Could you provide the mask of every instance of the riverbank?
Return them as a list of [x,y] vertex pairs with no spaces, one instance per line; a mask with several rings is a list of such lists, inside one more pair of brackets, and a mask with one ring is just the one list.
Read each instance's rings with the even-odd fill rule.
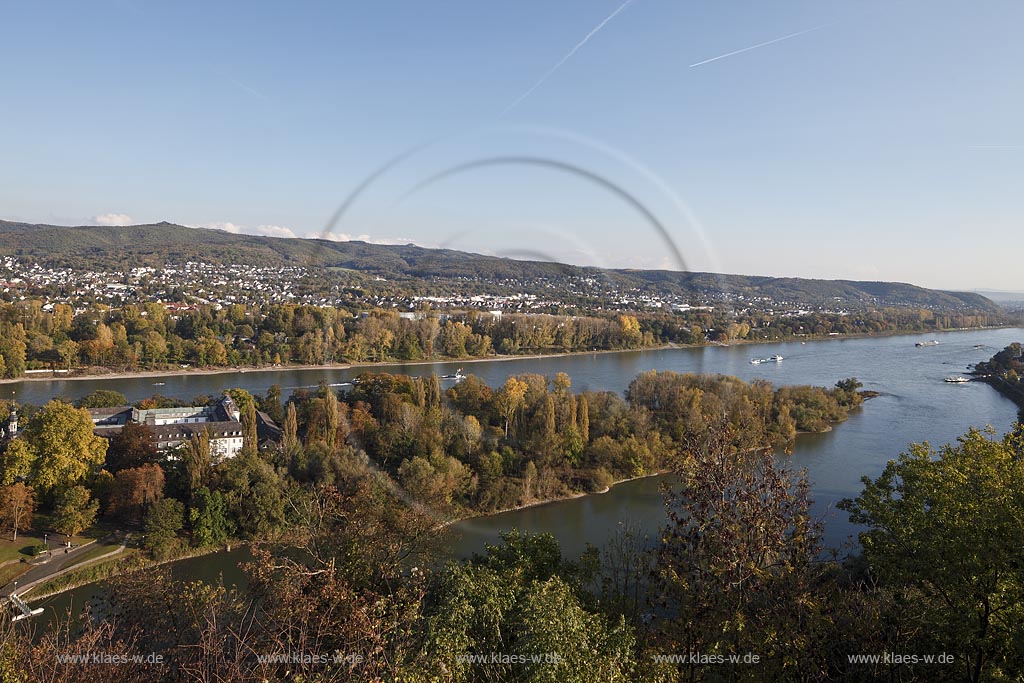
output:
[[733,340],[727,343],[712,342],[701,344],[670,343],[634,349],[609,349],[514,355],[497,354],[492,356],[465,358],[440,358],[428,360],[405,361],[401,360],[369,361],[354,363],[336,363],[315,365],[301,364],[254,366],[166,368],[160,369],[129,371],[104,368],[90,368],[86,371],[75,374],[62,374],[0,379],[0,385],[14,383],[60,382],[105,379],[116,380],[146,378],[154,379],[242,373],[256,373],[306,371],[370,370],[397,366],[412,366],[446,364],[465,364],[522,360],[534,360],[565,357],[695,348],[814,342],[874,338],[880,338],[1008,329],[1015,329],[1014,325],[968,328],[954,328],[946,330],[914,331],[893,331],[889,332],[797,337],[782,339],[755,339]]
[[46,382],[106,379],[167,378],[187,376],[207,376],[223,374],[337,370],[368,369],[402,366],[413,366],[447,364],[464,364],[521,360],[532,360],[573,356],[663,350],[677,348],[698,348],[706,345],[678,344],[672,343],[638,349],[618,349],[515,355],[501,355],[467,358],[442,358],[431,360],[404,361],[400,360],[370,361],[355,363],[336,363],[312,365],[306,364],[297,364],[266,366],[247,366],[192,368],[128,371],[90,372],[72,375],[38,376],[0,379],[0,384],[27,382]]
[[484,519],[504,514],[587,497],[601,495],[608,493],[615,487],[621,484],[644,479],[661,476],[669,473],[668,468],[637,476],[614,481],[600,491],[582,492],[575,492],[565,495],[547,499],[533,501],[516,506],[474,514],[452,519],[442,523],[436,528],[443,529],[453,525],[478,519]]
[[[180,554],[160,560],[147,559],[138,554],[126,554],[124,558],[119,558],[111,561],[111,557],[121,554],[126,546],[123,545],[114,551],[68,568],[65,572],[56,574],[29,587],[26,591],[38,588],[47,589],[40,593],[35,593],[27,599],[29,603],[52,597],[85,586],[108,580],[128,572],[156,567],[214,554],[224,550],[230,551],[248,546],[249,541],[234,541],[224,546],[196,548],[190,548]],[[60,583],[54,588],[50,583],[70,576],[66,583]],[[76,574],[81,573],[85,575],[76,578]]]

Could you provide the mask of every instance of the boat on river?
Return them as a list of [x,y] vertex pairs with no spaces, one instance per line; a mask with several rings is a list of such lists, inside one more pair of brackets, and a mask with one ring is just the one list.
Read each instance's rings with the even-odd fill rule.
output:
[[937,340],[930,340],[928,341],[919,342],[915,343],[915,347],[928,347],[940,345]]
[[444,375],[440,378],[444,380],[461,381],[467,377],[463,374],[463,370],[464,369],[460,368],[453,374]]
[[971,379],[967,377],[961,376],[952,376],[944,378],[945,383],[966,383],[971,381]]

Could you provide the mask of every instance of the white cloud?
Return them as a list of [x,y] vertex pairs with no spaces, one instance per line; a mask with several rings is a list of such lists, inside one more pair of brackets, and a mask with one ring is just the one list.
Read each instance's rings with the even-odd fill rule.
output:
[[219,230],[235,234],[240,234],[242,231],[242,227],[236,224],[228,222],[212,222],[201,225],[203,228]]
[[308,232],[301,235],[297,234],[292,228],[271,224],[263,224],[253,227],[243,225],[230,222],[209,222],[198,227],[220,230],[234,234],[243,234],[285,238],[324,239],[340,242],[359,241],[380,245],[404,245],[417,242],[413,239],[408,237],[400,237],[392,238],[388,237],[376,238],[366,233],[361,234]]
[[248,228],[241,225],[229,222],[212,222],[202,225],[201,227],[220,230],[235,234],[244,234],[275,237],[290,238],[296,237],[295,232],[290,228],[282,226],[266,224],[262,224],[253,228]]
[[382,245],[404,245],[414,243],[413,239],[408,237],[388,238],[373,238],[369,234],[329,233],[314,233],[307,235],[310,238],[315,238],[326,239],[339,242],[358,241]]
[[131,216],[124,214],[109,213],[95,216],[92,218],[93,224],[104,226],[123,226],[132,225],[136,223]]
[[255,234],[274,237],[280,237],[295,238],[296,236],[293,230],[287,227],[274,225],[264,224],[256,227],[253,232]]

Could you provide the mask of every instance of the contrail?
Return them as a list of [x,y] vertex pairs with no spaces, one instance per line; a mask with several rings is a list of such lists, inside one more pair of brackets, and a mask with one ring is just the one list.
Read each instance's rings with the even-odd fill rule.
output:
[[500,113],[498,118],[502,118],[506,114],[517,106],[528,97],[562,66],[607,24],[633,2],[633,0],[626,0],[622,4],[602,21],[593,29],[580,41],[560,60],[546,72],[528,89]]
[[689,65],[689,68],[693,68],[763,47],[804,35],[833,25],[837,22],[832,22],[814,27],[761,43],[724,54]]

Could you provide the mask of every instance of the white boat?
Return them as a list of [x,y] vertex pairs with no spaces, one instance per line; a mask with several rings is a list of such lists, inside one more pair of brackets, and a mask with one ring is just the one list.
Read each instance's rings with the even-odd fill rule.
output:
[[165,384],[165,382],[155,382],[154,381],[153,386],[164,386]]
[[762,360],[764,359],[751,359],[750,362],[752,364],[760,364],[765,361]]
[[777,354],[772,356],[767,359],[770,362],[780,362],[784,359],[783,356]]
[[967,377],[961,376],[952,376],[944,378],[944,381],[948,383],[966,383],[971,381],[971,379]]
[[925,347],[936,346],[940,343],[936,340],[928,340],[930,341],[918,342],[914,346],[921,347]]
[[466,377],[463,373],[463,369],[459,368],[454,374],[443,375],[440,379],[459,381],[463,381]]

